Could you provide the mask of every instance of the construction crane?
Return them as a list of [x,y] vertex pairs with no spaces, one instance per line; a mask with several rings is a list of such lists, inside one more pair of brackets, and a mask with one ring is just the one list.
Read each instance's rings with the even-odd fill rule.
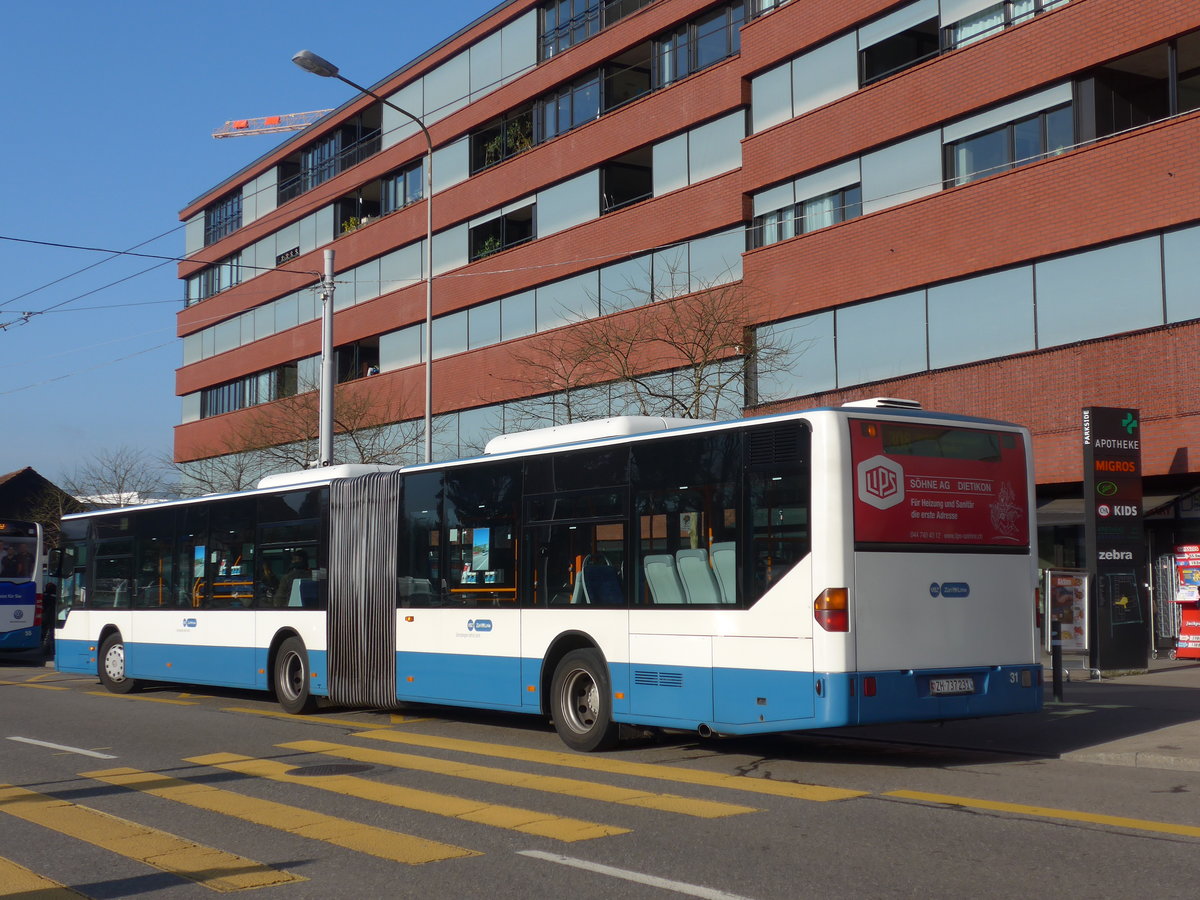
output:
[[223,126],[212,133],[212,138],[225,138],[237,136],[269,134],[301,130],[307,127],[332,110],[326,109],[314,111],[261,117],[226,121]]

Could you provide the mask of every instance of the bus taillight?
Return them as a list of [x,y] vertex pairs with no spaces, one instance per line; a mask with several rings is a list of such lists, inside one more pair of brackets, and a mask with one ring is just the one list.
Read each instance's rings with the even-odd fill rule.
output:
[[848,597],[848,590],[844,588],[827,588],[816,599],[814,606],[814,615],[817,622],[824,630],[831,632],[848,632],[849,628]]

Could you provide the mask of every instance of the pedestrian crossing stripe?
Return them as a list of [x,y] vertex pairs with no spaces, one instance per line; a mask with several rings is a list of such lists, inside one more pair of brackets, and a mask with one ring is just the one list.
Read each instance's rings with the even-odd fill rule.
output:
[[218,892],[231,892],[307,880],[302,877],[235,854],[198,844],[169,833],[135,823],[95,809],[10,785],[0,785],[0,811],[189,880]]
[[55,881],[38,874],[10,860],[0,857],[0,892],[0,897],[27,898],[31,900],[80,900],[83,895]]
[[282,749],[321,754],[367,763],[473,780],[494,784],[704,818],[718,818],[759,811],[753,807],[614,786],[595,782],[488,767],[410,754],[364,748],[313,740],[305,740],[277,745]]
[[622,775],[638,778],[646,778],[822,802],[849,799],[868,796],[869,792],[793,782],[778,781],[741,775],[728,775],[714,772],[556,751],[549,751],[388,730],[357,733],[353,736],[406,745],[437,749]]
[[290,773],[294,767],[279,762],[226,753],[219,753],[187,759],[192,763],[209,766],[286,783],[304,785],[394,806],[567,842],[572,842],[629,833],[629,829],[558,816],[542,812],[495,804],[344,775],[299,776]]
[[446,859],[482,855],[476,851],[339,818],[272,801],[264,800],[201,784],[129,768],[119,768],[80,774],[85,777],[181,803],[190,806],[304,837],[322,841],[392,861],[414,865]]

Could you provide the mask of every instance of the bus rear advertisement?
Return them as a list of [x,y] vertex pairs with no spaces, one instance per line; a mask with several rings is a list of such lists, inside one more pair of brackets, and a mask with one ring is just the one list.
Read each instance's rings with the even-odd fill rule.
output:
[[1036,711],[1042,704],[1042,675],[1034,632],[1035,560],[1030,442],[1027,430],[1008,423],[924,411],[909,401],[879,400],[722,423],[630,416],[501,436],[478,458],[404,468],[339,466],[269,477],[253,491],[64,517],[56,660],[60,671],[96,673],[109,690],[125,693],[151,681],[271,690],[287,712],[307,712],[318,703],[384,707],[410,702],[545,715],[569,747],[586,751],[613,747],[621,725],[709,734],[751,734],[896,721],[937,720]]

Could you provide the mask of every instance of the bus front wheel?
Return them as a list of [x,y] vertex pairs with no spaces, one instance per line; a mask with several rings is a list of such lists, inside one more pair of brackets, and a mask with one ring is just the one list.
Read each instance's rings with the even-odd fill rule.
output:
[[612,721],[612,708],[611,687],[606,665],[600,654],[595,649],[578,649],[567,653],[556,667],[552,682],[551,697],[551,711],[556,731],[564,742],[573,749],[586,752],[610,749],[617,743],[619,726]]
[[119,633],[112,633],[102,642],[98,659],[98,677],[109,692],[120,694],[126,694],[136,690],[141,686],[137,680],[127,677],[126,672],[125,649],[123,639]]
[[316,698],[310,694],[310,672],[306,649],[302,641],[297,637],[289,637],[280,646],[275,658],[273,673],[273,687],[277,701],[286,712],[292,714],[305,714],[316,710]]

